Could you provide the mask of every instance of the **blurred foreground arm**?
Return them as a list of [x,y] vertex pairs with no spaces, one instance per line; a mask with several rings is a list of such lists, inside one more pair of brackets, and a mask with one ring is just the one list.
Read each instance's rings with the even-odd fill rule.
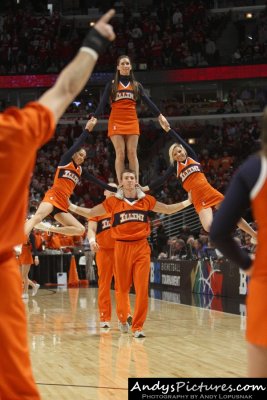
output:
[[80,92],[83,88],[91,75],[99,54],[104,51],[109,42],[115,40],[115,35],[112,27],[109,23],[110,19],[114,16],[115,12],[114,10],[110,10],[101,17],[85,38],[82,46],[75,57],[62,71],[59,75],[57,80],[54,86],[43,94],[38,101],[43,105],[49,108],[54,114],[56,124],[68,106]]

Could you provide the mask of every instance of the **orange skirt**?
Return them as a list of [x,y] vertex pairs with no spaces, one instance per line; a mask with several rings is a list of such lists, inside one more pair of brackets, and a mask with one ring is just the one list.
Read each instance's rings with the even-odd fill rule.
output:
[[254,278],[252,277],[248,287],[247,306],[247,326],[246,337],[247,341],[252,344],[267,347],[267,300],[266,295],[267,281],[267,277],[261,277]]
[[43,198],[42,202],[47,202],[58,208],[64,212],[68,212],[69,202],[69,197],[65,194],[62,192],[60,192],[56,189],[51,188],[45,193],[45,197]]
[[224,196],[207,182],[201,185],[196,187],[191,190],[192,198],[192,202],[195,208],[197,213],[198,213],[203,209],[213,207],[221,203],[224,198]]
[[119,113],[112,110],[110,116],[108,123],[108,137],[115,135],[140,135],[139,121],[138,120],[137,115],[135,110],[132,110],[122,111]]
[[31,246],[28,244],[23,244],[22,248],[22,252],[21,254],[18,258],[19,265],[29,265],[33,264],[33,259],[31,250]]

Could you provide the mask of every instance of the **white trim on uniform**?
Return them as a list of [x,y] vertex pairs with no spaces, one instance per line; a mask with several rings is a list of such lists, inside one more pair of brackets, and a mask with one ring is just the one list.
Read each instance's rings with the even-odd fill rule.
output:
[[263,156],[261,158],[261,168],[259,176],[255,184],[250,193],[250,199],[253,200],[257,195],[263,186],[267,178],[267,158]]

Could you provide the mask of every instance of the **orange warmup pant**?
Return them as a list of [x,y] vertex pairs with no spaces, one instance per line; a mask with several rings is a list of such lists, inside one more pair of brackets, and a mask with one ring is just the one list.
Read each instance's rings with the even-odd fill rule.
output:
[[[115,262],[114,257],[114,249],[107,249],[101,248],[96,254],[96,259],[98,274],[98,305],[100,317],[100,321],[111,321],[111,301],[110,290],[113,274],[115,278],[114,270],[114,266]],[[128,294],[127,301],[127,315],[131,314],[129,298]],[[117,302],[116,277],[115,280],[115,292],[116,304]]]
[[123,323],[125,323],[127,319],[127,298],[132,282],[134,283],[136,298],[132,326],[132,331],[142,330],[146,318],[148,307],[148,291],[150,268],[150,255],[151,251],[148,243],[146,239],[131,242],[115,241],[115,271],[117,294],[117,313],[119,320]]
[[0,329],[0,341],[1,345],[0,354],[0,400],[39,400],[40,398],[38,391],[33,378],[29,354],[26,317],[25,308],[21,298],[22,290],[22,283],[16,259],[11,251],[10,254],[0,255],[0,292],[1,296],[0,307],[1,322]]

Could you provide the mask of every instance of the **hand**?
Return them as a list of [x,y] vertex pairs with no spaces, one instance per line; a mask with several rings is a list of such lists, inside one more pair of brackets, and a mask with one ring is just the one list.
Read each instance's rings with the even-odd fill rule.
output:
[[190,190],[188,193],[188,199],[192,204],[192,194]]
[[248,277],[251,277],[253,273],[254,268],[252,267],[248,268],[250,269],[244,271]]
[[146,192],[150,190],[149,187],[150,186],[141,186],[140,184],[136,184],[135,186],[140,188],[143,192]]
[[170,125],[166,118],[161,114],[160,114],[158,118],[158,120],[163,130],[165,130],[167,132],[171,129],[170,126]]
[[110,41],[112,41],[114,40],[116,36],[113,30],[113,27],[108,23],[113,16],[115,15],[115,10],[113,9],[111,9],[101,17],[94,26],[95,29],[104,37]]
[[93,117],[91,117],[87,122],[85,128],[87,130],[90,132],[92,131],[95,126],[97,122],[97,118]]
[[100,249],[100,247],[97,242],[92,242],[90,245],[90,247],[91,251],[96,252]]

